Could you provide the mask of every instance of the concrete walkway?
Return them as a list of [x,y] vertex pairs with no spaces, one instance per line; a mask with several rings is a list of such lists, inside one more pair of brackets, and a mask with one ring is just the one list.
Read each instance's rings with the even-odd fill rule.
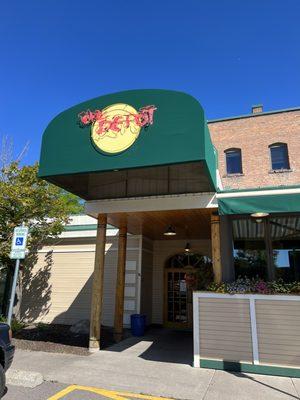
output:
[[161,332],[158,339],[157,332],[152,332],[141,340],[134,338],[129,338],[118,344],[113,346],[106,350],[87,356],[81,356],[17,350],[12,368],[22,370],[40,372],[46,381],[52,381],[69,384],[75,384],[101,387],[106,389],[127,391],[181,399],[199,400],[203,399],[207,400],[220,399],[225,400],[234,399],[243,400],[253,399],[257,400],[264,399],[299,399],[300,387],[300,379],[296,379],[246,374],[233,374],[222,371],[217,371],[205,369],[196,369],[191,367],[192,347],[192,340],[189,334],[179,334],[171,331]]

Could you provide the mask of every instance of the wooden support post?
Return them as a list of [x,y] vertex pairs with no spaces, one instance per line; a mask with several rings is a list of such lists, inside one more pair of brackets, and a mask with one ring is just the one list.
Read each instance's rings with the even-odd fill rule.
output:
[[119,229],[118,252],[117,280],[116,285],[115,307],[114,330],[114,339],[118,342],[122,340],[123,334],[123,326],[124,304],[124,298],[125,278],[126,256],[127,232],[127,226],[123,226]]
[[98,216],[98,221],[96,241],[96,247],[94,269],[92,289],[91,311],[90,326],[90,332],[89,347],[91,351],[95,351],[100,349],[100,342],[101,320],[102,309],[103,287],[104,270],[105,256],[106,232],[107,220],[107,216],[104,214]]
[[222,280],[222,274],[221,255],[220,234],[220,219],[219,215],[212,214],[211,217],[211,234],[212,254],[212,258],[214,277],[214,281],[219,284]]

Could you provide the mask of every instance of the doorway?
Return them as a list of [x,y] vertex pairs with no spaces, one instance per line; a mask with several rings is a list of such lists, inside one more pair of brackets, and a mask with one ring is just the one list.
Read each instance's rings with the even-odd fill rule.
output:
[[165,267],[164,286],[164,326],[168,328],[179,329],[192,330],[193,326],[193,291],[198,289],[199,281],[199,274],[198,272],[203,265],[207,265],[211,263],[208,257],[202,255],[197,253],[184,252],[173,256],[168,259]]

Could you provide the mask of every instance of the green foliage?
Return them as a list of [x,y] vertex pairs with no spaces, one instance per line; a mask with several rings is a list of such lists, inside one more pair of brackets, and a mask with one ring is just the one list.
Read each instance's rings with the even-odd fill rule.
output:
[[212,264],[204,261],[197,269],[196,275],[197,277],[197,290],[201,290],[205,288],[210,284],[213,282],[214,275],[213,272]]
[[234,263],[235,269],[237,276],[247,276],[251,278],[255,278],[258,276],[263,279],[267,279],[267,256],[265,250],[257,250],[247,249],[245,250],[238,250],[234,258]]
[[[19,319],[13,318],[15,319],[12,319],[10,327],[13,333],[16,333],[22,330],[26,325],[25,323],[18,320]],[[5,323],[7,323],[7,318],[5,316],[1,315],[0,316],[0,322]]]
[[248,277],[243,278],[239,277],[238,279],[233,282],[227,283],[224,282],[220,283],[212,283],[205,288],[210,291],[218,293],[238,294],[300,294],[300,282],[294,281],[296,282],[287,283],[280,279],[273,281],[267,282],[257,277],[249,279]]
[[51,325],[46,323],[40,322],[36,324],[36,328],[41,331],[47,331],[49,329],[49,325]]
[[30,252],[35,252],[44,244],[47,239],[56,237],[63,231],[63,226],[68,220],[69,215],[81,212],[83,207],[78,198],[47,182],[37,178],[38,164],[31,166],[25,166],[21,167],[18,162],[13,162],[7,166],[1,168],[0,175],[0,263],[6,264],[10,264],[9,256],[12,236],[14,227],[20,225],[24,222],[29,228],[30,232],[27,246]]
[[11,329],[14,334],[22,330],[26,325],[26,324],[16,319],[12,319],[11,324]]

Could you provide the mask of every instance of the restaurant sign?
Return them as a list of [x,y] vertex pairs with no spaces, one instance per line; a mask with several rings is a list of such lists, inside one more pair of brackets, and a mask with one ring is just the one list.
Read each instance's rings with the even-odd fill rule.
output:
[[96,148],[107,154],[115,154],[126,150],[136,141],[140,133],[141,129],[152,125],[154,120],[154,113],[157,108],[153,105],[144,106],[137,111],[135,108],[128,104],[118,103],[109,106],[101,110],[98,109],[93,111],[89,110],[81,112],[78,116],[79,118],[79,122],[82,127],[91,126],[91,139]]

